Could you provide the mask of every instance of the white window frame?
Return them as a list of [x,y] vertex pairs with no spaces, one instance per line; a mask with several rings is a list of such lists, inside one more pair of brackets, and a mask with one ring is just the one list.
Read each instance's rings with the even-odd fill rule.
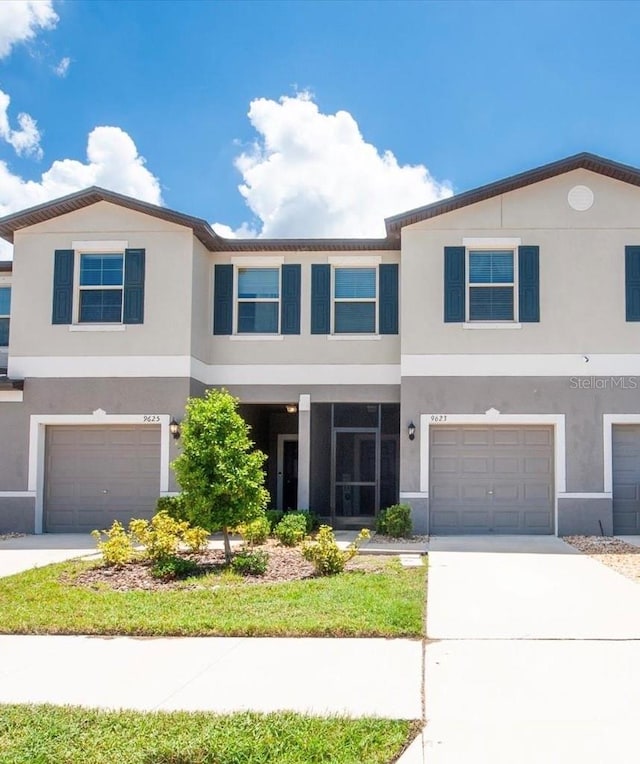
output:
[[[518,292],[518,265],[517,248],[512,246],[486,246],[466,246],[465,255],[465,323],[473,325],[485,325],[489,324],[506,325],[517,324],[519,315]],[[472,319],[470,315],[470,288],[496,288],[499,287],[511,287],[513,291],[513,319],[495,319]],[[496,283],[470,283],[470,255],[475,252],[492,251],[511,252],[513,260],[513,281]]]
[[[74,266],[74,285],[73,290],[74,294],[73,307],[73,326],[84,327],[110,327],[123,326],[124,292],[126,261],[125,252],[126,246],[121,246],[122,242],[86,242],[81,248],[75,249]],[[102,321],[94,322],[80,321],[80,301],[82,291],[95,291],[96,290],[120,290],[122,294],[120,321],[110,322]],[[80,286],[81,261],[84,255],[122,256],[122,282],[121,286],[111,285]]]
[[[12,285],[10,280],[6,279],[0,278],[0,289],[9,288],[7,289],[12,290]],[[0,313],[0,320],[5,318],[9,319],[9,334],[10,332],[11,317],[10,312],[8,314]],[[0,348],[4,349],[8,347],[8,343],[7,345],[0,345]],[[12,297],[11,295],[10,300],[11,302]]]
[[[261,262],[259,263],[247,262],[234,263],[233,274],[233,336],[239,338],[276,337],[281,336],[281,310],[282,288],[282,262],[272,263]],[[278,298],[242,298],[238,297],[239,275],[240,269],[249,269],[278,270]],[[264,333],[258,332],[240,332],[238,327],[239,315],[239,303],[277,303],[277,331]]]
[[[345,264],[341,263],[333,263],[331,270],[331,336],[338,337],[359,338],[377,336],[379,335],[379,310],[378,306],[379,298],[379,263],[350,262]],[[336,271],[341,269],[360,270],[375,270],[375,298],[339,298],[335,297],[335,277]],[[369,303],[374,302],[374,328],[372,332],[352,333],[336,331],[336,303]]]

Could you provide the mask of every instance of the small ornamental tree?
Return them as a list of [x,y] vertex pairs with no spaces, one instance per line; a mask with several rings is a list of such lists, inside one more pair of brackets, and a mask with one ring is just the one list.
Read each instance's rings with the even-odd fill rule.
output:
[[184,504],[182,514],[194,525],[202,526],[212,532],[223,530],[226,562],[231,560],[229,529],[250,522],[263,514],[270,495],[264,487],[265,476],[263,465],[267,456],[255,448],[249,437],[249,427],[237,411],[238,400],[224,390],[208,390],[203,398],[196,397],[188,399],[185,417],[181,425],[182,453],[172,464],[178,482],[183,490]]

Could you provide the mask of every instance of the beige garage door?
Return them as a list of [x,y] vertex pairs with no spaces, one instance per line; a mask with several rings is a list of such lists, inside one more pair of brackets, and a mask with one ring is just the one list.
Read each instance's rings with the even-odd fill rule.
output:
[[154,513],[160,485],[160,428],[153,426],[140,427],[124,426],[54,426],[46,428],[46,446],[44,528],[48,532],[83,532],[109,527],[115,519],[125,524],[133,517],[149,517]]
[[430,529],[432,534],[548,534],[553,533],[553,428],[532,426],[458,426],[431,428],[430,449]]

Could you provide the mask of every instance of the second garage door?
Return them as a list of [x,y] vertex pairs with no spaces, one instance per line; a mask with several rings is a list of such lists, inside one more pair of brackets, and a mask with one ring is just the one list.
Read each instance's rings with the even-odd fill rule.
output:
[[554,459],[553,428],[532,426],[445,426],[431,428],[430,445],[430,533],[435,534],[548,534],[553,533],[553,467]]
[[613,477],[613,533],[618,534],[624,534],[635,535],[640,533],[640,425],[615,425],[613,429],[612,439]]
[[101,427],[47,426],[46,441],[44,528],[46,532],[88,532],[94,529],[108,528],[116,519],[126,525],[132,517],[150,518],[154,512],[160,485],[160,427],[116,426]]

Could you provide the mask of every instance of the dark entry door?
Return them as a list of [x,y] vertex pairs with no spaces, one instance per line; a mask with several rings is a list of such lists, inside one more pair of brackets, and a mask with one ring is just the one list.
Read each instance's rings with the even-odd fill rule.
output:
[[298,475],[298,440],[285,440],[283,443],[283,505],[282,509],[286,511],[297,509]]

